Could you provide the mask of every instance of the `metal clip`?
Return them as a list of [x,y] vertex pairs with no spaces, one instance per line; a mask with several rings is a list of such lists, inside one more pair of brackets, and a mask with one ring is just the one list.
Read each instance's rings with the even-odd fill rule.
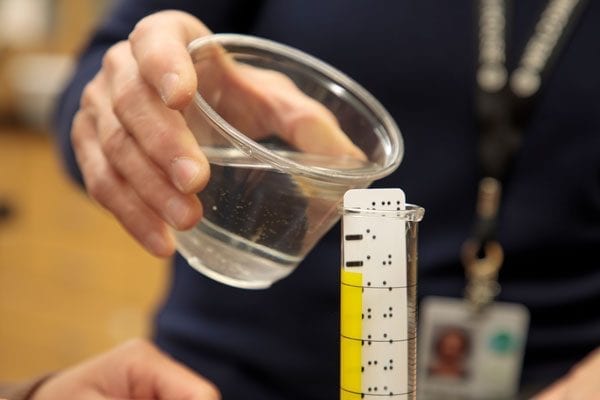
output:
[[[486,242],[483,246],[473,240],[469,240],[464,243],[462,250],[462,261],[465,268],[465,273],[468,281],[465,291],[465,296],[477,312],[478,312],[493,301],[500,291],[500,286],[498,282],[498,273],[503,262],[504,256],[502,246],[496,241]],[[483,257],[479,257],[480,251],[484,253]]]

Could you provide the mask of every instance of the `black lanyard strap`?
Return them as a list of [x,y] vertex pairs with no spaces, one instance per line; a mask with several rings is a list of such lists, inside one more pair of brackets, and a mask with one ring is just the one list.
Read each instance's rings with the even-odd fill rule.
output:
[[[588,0],[550,0],[537,21],[535,28],[522,53],[518,66],[510,76],[510,89],[519,98],[531,97],[539,91],[541,84],[571,33],[586,5]],[[511,2],[507,0],[476,0],[479,18],[478,23],[478,58],[477,81],[478,86],[481,90],[491,93],[496,93],[506,86],[509,77],[506,66],[506,56],[507,48],[506,39],[510,17],[507,9],[511,8]]]
[[481,179],[479,187],[474,227],[471,236],[464,245],[462,255],[468,281],[466,295],[478,309],[493,300],[499,289],[497,276],[503,261],[503,251],[496,239],[497,217],[501,202],[502,186],[509,176],[517,154],[521,146],[522,136],[531,116],[533,108],[553,65],[564,47],[586,4],[587,0],[550,0],[541,14],[533,33],[526,45],[516,70],[509,74],[506,65],[506,33],[509,27],[508,0],[476,0],[478,11],[478,32],[479,44],[475,110],[480,134],[478,151]]
[[509,18],[506,11],[509,7],[509,0],[477,0],[479,12],[479,47],[476,95],[476,113],[480,135],[479,158],[482,176],[496,178],[502,182],[506,179],[521,144],[521,137],[532,113],[532,109],[547,78],[556,60],[564,47],[586,4],[587,0],[550,0],[537,22],[533,33],[526,45],[516,69],[509,76],[506,66],[506,34]]

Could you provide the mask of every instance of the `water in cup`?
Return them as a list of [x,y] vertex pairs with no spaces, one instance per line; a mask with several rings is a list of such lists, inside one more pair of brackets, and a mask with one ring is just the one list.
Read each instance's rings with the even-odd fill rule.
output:
[[[179,250],[192,266],[209,276],[238,287],[251,288],[264,288],[289,274],[314,245],[314,238],[322,236],[339,218],[338,209],[340,199],[349,186],[345,184],[324,183],[317,180],[291,175],[278,170],[269,164],[263,163],[234,148],[202,148],[211,165],[211,177],[207,187],[198,196],[203,204],[204,216],[200,223],[190,231],[177,235]],[[340,169],[368,168],[369,163],[348,157],[332,157],[289,151],[276,151],[281,155],[303,164],[315,167],[334,167]]]

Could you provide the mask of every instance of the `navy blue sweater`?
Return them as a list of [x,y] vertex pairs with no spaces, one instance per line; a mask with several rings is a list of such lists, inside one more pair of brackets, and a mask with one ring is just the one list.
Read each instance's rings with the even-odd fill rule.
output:
[[[138,19],[164,8],[180,8],[201,18],[214,32],[242,32],[270,38],[302,49],[343,70],[370,90],[395,117],[405,137],[406,156],[398,171],[375,186],[404,188],[410,201],[428,210],[420,232],[419,295],[461,296],[464,282],[458,255],[460,245],[470,232],[477,182],[476,132],[473,102],[476,41],[473,28],[474,12],[471,2],[420,0],[377,1],[319,0],[254,1],[242,0],[122,0],[101,26],[82,55],[76,75],[63,96],[57,114],[57,134],[69,168],[79,177],[69,140],[70,125],[83,88],[99,68],[104,51],[116,41],[125,39]],[[536,106],[505,192],[498,235],[506,250],[506,263],[499,276],[503,289],[499,300],[521,302],[533,312],[523,378],[526,383],[546,383],[565,373],[570,366],[600,344],[600,160],[600,2],[590,3]],[[175,259],[171,288],[156,318],[155,337],[159,346],[218,384],[226,399],[335,399],[338,395],[338,322],[339,228],[334,228],[291,276],[265,291],[245,291],[214,283],[191,268],[179,256]],[[517,51],[509,54],[508,64],[512,67],[546,1],[515,2],[515,13],[510,42]]]

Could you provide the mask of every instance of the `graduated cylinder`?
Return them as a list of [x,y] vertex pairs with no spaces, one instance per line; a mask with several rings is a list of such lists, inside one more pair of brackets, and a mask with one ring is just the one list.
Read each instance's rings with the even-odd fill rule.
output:
[[405,204],[403,192],[399,189],[363,189],[347,191],[344,201],[344,211],[342,223],[341,312],[341,326],[340,399],[347,400],[389,397],[396,399],[416,399],[416,321],[417,249],[417,234],[418,222],[423,218],[424,210],[417,206]]

